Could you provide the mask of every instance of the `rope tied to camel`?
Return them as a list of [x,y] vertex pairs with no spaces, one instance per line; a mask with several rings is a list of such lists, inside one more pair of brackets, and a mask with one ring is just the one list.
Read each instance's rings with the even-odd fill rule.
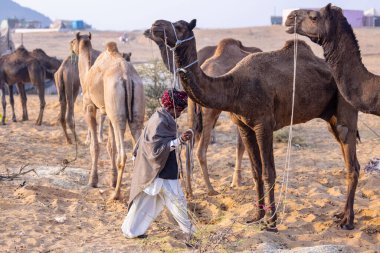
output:
[[[283,207],[282,212],[280,224],[283,222],[283,218],[286,210],[286,203],[288,188],[289,177],[289,173],[291,165],[291,152],[292,148],[293,128],[294,111],[295,103],[296,78],[297,68],[298,42],[298,34],[296,33],[297,25],[297,17],[295,17],[294,34],[294,41],[293,48],[294,46],[293,56],[294,60],[293,65],[293,71],[292,94],[292,100],[291,115],[289,127],[288,141],[287,146],[287,151],[285,157],[285,164],[283,170],[282,178],[281,182],[280,193],[277,203],[275,205],[275,209],[272,215],[267,219],[270,220],[275,217],[279,210],[281,206]],[[276,179],[272,186],[267,190],[261,198],[256,200],[255,206],[260,209],[267,211],[271,211],[271,206],[275,203],[264,204],[260,204],[260,201],[264,200],[267,195],[273,190],[278,180]],[[265,217],[264,217],[259,220],[249,224],[258,224],[263,221],[264,221]]]

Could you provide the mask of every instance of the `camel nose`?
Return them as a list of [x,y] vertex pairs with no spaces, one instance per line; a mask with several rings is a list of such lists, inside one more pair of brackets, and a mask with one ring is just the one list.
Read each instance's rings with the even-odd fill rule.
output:
[[294,22],[295,18],[297,15],[296,11],[292,11],[287,17],[285,24],[285,26],[289,26],[294,25]]
[[152,30],[148,29],[146,30],[145,30],[143,34],[144,34],[144,36],[148,38],[151,37],[151,31]]

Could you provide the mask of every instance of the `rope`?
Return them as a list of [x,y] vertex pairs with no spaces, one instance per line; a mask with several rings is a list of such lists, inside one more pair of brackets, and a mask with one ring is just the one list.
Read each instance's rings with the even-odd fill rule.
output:
[[[294,56],[293,70],[294,68],[293,74],[292,97],[292,102],[291,117],[289,127],[289,132],[288,139],[287,150],[285,158],[285,165],[284,165],[279,197],[277,202],[275,205],[275,210],[269,220],[273,218],[278,212],[281,205],[281,203],[283,208],[282,213],[282,218],[280,224],[283,222],[283,217],[285,213],[289,178],[289,174],[291,158],[292,141],[293,133],[293,125],[294,111],[295,99],[296,77],[297,65],[298,43],[298,35],[296,32],[296,21],[297,17],[295,17],[295,23],[294,30],[295,28],[294,37],[294,51],[293,58]],[[257,200],[257,207],[265,210],[269,210],[273,203],[269,203],[268,205],[260,205],[259,202],[265,198],[270,192],[270,191],[274,189],[275,185],[278,181],[277,178],[272,186],[264,193],[263,197]],[[260,224],[266,218],[264,217],[259,220],[249,224]],[[285,190],[283,189],[285,185]]]

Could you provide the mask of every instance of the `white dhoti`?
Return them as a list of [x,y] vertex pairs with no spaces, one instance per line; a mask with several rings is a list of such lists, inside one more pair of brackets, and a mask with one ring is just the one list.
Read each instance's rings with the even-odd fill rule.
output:
[[179,180],[172,180],[157,178],[135,198],[121,227],[124,237],[133,238],[144,234],[151,224],[153,222],[163,209],[165,205],[178,223],[183,233],[192,234],[196,231],[189,219],[187,212],[187,204],[186,199],[180,185]]

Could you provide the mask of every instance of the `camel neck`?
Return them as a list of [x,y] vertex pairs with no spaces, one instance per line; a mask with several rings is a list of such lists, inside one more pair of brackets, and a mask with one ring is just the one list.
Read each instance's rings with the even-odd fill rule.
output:
[[203,106],[224,111],[233,111],[233,108],[229,108],[234,104],[236,90],[233,88],[231,76],[226,76],[215,78],[207,76],[201,69],[197,61],[197,53],[194,39],[193,41],[186,42],[186,44],[178,46],[175,51],[175,60],[177,69],[190,65],[185,71],[180,71],[179,74],[182,84],[189,97],[199,104]]
[[331,70],[340,92],[345,99],[347,101],[359,111],[380,115],[380,99],[378,96],[377,88],[380,82],[380,78],[374,75],[368,71],[362,62],[359,46],[354,33],[351,27],[346,20],[341,19],[338,23],[337,29],[331,40],[325,40],[322,44],[324,51],[324,55]]
[[333,35],[331,40],[327,40],[322,43],[322,46],[324,50],[324,55],[327,62],[333,70],[333,74],[335,78],[338,82],[347,82],[347,80],[351,80],[353,76],[361,75],[368,72],[362,62],[358,43],[356,39],[352,29],[346,20],[341,20],[338,25],[337,32]]
[[87,74],[91,66],[91,48],[84,48],[79,50],[78,59],[78,66],[80,81],[82,85],[83,88],[84,86],[84,81]]

